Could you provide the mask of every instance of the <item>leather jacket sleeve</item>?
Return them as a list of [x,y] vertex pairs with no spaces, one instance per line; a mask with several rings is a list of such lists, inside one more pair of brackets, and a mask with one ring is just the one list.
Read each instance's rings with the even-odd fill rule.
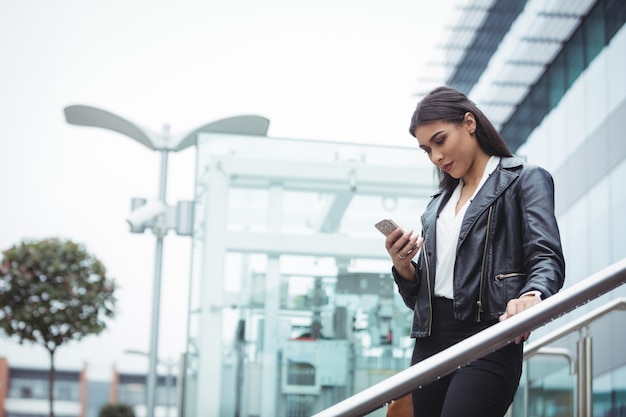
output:
[[552,177],[545,169],[534,167],[522,171],[519,180],[520,184],[521,230],[525,267],[528,275],[525,284],[518,292],[517,297],[528,291],[537,290],[541,292],[542,298],[546,298],[556,293],[563,286],[565,265],[561,247],[560,235],[554,212],[554,186]]
[[[411,262],[415,269],[415,282],[408,281],[404,279],[399,275],[394,267],[392,267],[392,275],[398,287],[399,292],[405,304],[408,308],[413,309],[416,305],[420,279],[419,276],[419,267],[417,262],[413,261]],[[417,257],[421,256],[420,252]]]

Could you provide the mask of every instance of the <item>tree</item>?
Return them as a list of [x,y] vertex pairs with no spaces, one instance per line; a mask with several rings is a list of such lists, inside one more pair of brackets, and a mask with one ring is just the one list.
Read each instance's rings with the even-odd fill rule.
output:
[[42,345],[50,352],[49,393],[50,417],[54,417],[53,408],[53,390],[55,373],[54,362],[54,353],[58,347],[72,340],[79,340],[90,334],[98,334],[106,328],[106,319],[115,317],[115,281],[107,278],[105,268],[99,260],[85,250],[84,246],[70,241],[53,238],[39,241],[23,241],[2,252],[3,256],[0,266],[0,328],[10,337],[18,340],[20,344],[26,341]]
[[132,406],[125,404],[107,404],[102,407],[99,412],[98,417],[136,417]]

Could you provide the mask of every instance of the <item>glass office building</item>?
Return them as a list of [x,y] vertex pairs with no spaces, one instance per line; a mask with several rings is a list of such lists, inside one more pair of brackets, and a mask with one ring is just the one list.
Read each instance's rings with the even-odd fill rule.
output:
[[[418,148],[392,148],[235,135],[204,134],[199,136],[194,246],[185,388],[185,416],[309,416],[407,367],[412,344],[407,337],[411,313],[403,306],[391,282],[382,238],[372,225],[382,218],[392,218],[406,228],[418,228],[417,220],[435,186],[432,170],[420,161]],[[567,272],[566,287],[577,283],[626,256],[626,186],[626,143],[621,122],[626,121],[626,3],[622,0],[564,0],[558,1],[472,0],[459,2],[444,39],[427,72],[416,76],[418,96],[439,85],[450,85],[464,91],[493,120],[514,153],[551,171],[555,181],[557,214],[563,240]],[[522,384],[510,413],[514,416],[617,416],[626,413],[626,362],[623,302],[626,289],[621,287],[536,330],[526,346],[535,353],[527,359]],[[532,345],[560,331],[583,316],[591,319],[543,346]],[[582,353],[589,356],[585,370],[580,367]],[[589,391],[588,402],[580,404],[585,390]],[[384,416],[385,409],[370,414]]]

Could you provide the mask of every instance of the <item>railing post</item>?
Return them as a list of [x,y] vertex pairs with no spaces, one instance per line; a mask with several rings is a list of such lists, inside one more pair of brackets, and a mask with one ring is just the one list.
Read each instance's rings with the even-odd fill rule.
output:
[[578,372],[577,379],[578,401],[578,417],[592,417],[593,409],[593,373],[592,350],[592,338],[589,334],[589,327],[584,327],[579,332],[580,336],[577,343],[578,351]]

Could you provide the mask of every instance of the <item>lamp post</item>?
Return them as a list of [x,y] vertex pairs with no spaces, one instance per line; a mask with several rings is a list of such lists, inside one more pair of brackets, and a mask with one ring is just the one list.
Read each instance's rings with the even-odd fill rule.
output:
[[[163,239],[170,228],[175,228],[180,235],[191,235],[191,215],[183,216],[179,213],[171,223],[172,216],[167,216],[166,193],[167,167],[169,153],[183,150],[195,144],[198,133],[204,132],[259,135],[265,135],[269,125],[269,120],[263,117],[251,115],[230,117],[203,125],[175,138],[171,137],[168,126],[165,126],[161,134],[155,133],[113,113],[95,107],[83,105],[72,105],[64,108],[66,123],[82,126],[103,128],[117,132],[137,141],[150,149],[161,152],[161,161],[159,181],[159,193],[155,211],[148,204],[140,200],[133,200],[133,213],[142,214],[134,219],[128,219],[131,226],[131,231],[139,233],[144,231],[145,227],[150,226],[156,237],[155,259],[149,356],[149,365],[147,381],[147,417],[154,417],[156,385],[156,369],[158,358],[159,313],[162,266]],[[186,217],[187,224],[183,225],[178,220],[182,217]],[[182,205],[190,209],[192,204]]]

